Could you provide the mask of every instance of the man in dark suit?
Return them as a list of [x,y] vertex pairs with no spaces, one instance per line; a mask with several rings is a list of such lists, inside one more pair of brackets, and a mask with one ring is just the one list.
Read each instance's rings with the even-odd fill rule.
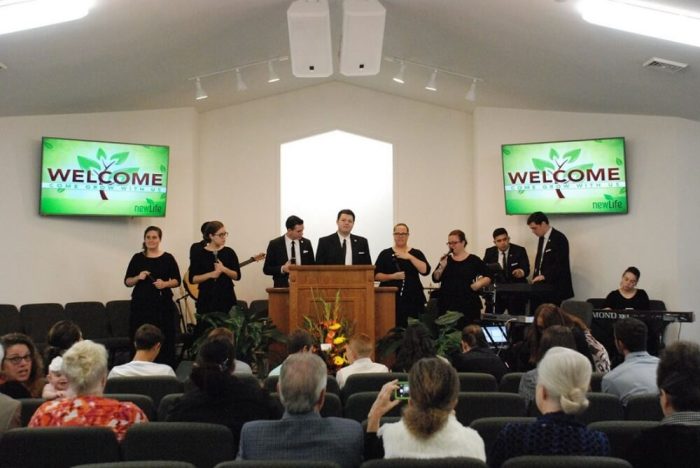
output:
[[[510,238],[505,228],[498,228],[493,231],[493,241],[495,245],[486,249],[483,260],[487,265],[494,264],[499,264],[501,269],[495,277],[496,288],[499,284],[518,283],[526,283],[530,270],[529,261],[525,247],[510,243]],[[496,295],[495,313],[500,314],[506,311],[512,315],[525,315],[528,296],[525,294],[503,292]]]
[[311,265],[315,264],[313,249],[311,244],[308,239],[303,238],[304,225],[302,219],[293,215],[287,218],[285,225],[287,230],[286,234],[272,240],[268,244],[263,271],[267,275],[273,276],[274,287],[288,287],[289,266],[294,264],[301,265]]
[[331,417],[321,418],[320,409],[324,404],[327,375],[326,365],[321,358],[312,353],[296,353],[287,357],[283,364],[278,384],[278,391],[285,410],[282,420],[261,420],[248,422],[243,425],[241,432],[238,459],[245,460],[296,460],[329,461],[334,462],[344,468],[356,468],[361,464],[364,448],[364,437],[362,426],[356,421],[343,418]]
[[351,234],[355,219],[354,211],[348,209],[344,209],[338,212],[337,221],[338,231],[328,236],[319,239],[316,258],[316,263],[320,265],[372,265],[367,239],[363,237]]
[[535,212],[528,217],[527,223],[532,232],[539,238],[532,282],[534,284],[542,284],[551,286],[552,291],[542,293],[531,298],[531,309],[533,312],[537,305],[548,302],[560,305],[562,301],[574,296],[570,267],[569,254],[569,244],[565,235],[550,226],[547,216],[541,212]]

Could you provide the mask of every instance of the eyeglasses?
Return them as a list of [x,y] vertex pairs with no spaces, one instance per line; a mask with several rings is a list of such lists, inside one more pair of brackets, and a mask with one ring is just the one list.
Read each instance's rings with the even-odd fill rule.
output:
[[446,245],[450,246],[455,245],[462,243],[462,241],[448,241],[450,242],[446,242]]
[[394,232],[393,235],[398,236],[407,236],[410,234],[408,233]]
[[225,238],[228,237],[229,233],[228,232],[225,232],[216,234],[214,235],[221,238]]
[[33,355],[30,354],[23,356],[6,357],[5,360],[9,362],[13,365],[18,365],[23,361],[31,362],[32,360],[32,356]]

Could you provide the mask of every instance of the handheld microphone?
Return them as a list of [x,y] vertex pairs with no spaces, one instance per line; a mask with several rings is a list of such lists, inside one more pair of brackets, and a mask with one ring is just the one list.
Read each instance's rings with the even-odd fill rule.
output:
[[218,252],[219,251],[215,250],[212,252],[214,257],[214,262],[216,263],[218,260]]

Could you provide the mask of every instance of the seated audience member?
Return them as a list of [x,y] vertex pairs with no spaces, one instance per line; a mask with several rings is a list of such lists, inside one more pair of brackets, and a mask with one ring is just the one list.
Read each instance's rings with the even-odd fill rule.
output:
[[76,342],[82,340],[82,332],[79,326],[75,323],[69,320],[60,320],[53,325],[49,330],[47,334],[47,347],[44,351],[44,363],[51,363],[55,357],[60,356]]
[[497,468],[510,458],[526,455],[574,455],[605,456],[609,454],[610,448],[607,436],[601,432],[589,430],[585,425],[575,420],[575,415],[585,410],[589,403],[586,397],[592,372],[590,362],[578,352],[567,348],[555,347],[549,350],[538,365],[538,378],[536,390],[536,404],[542,415],[533,423],[521,424],[509,423],[500,431],[489,457],[489,465],[493,468]]
[[76,343],[64,353],[62,370],[68,379],[70,392],[75,396],[46,402],[37,409],[29,423],[28,427],[77,426],[101,426],[111,428],[119,441],[123,440],[128,428],[134,424],[148,422],[147,418],[143,411],[131,402],[122,402],[104,397],[103,393],[107,375],[107,352],[104,346],[88,340],[84,340]]
[[[208,335],[208,338],[216,338],[225,339],[229,341],[235,348],[235,337],[233,333],[230,329],[223,327],[218,327],[211,330]],[[252,375],[253,373],[252,369],[249,364],[238,359],[235,359],[235,364],[233,374],[247,374]]]
[[657,468],[661,467],[694,468],[700,466],[700,346],[694,343],[680,341],[671,345],[662,353],[657,372],[657,383],[660,390],[660,402],[664,417],[659,426],[646,430],[631,443],[626,457],[635,468]]
[[278,421],[257,421],[247,422],[242,428],[238,458],[244,460],[309,460],[334,462],[345,468],[357,467],[361,464],[364,447],[362,427],[357,421],[342,418],[330,417],[322,418],[319,412],[324,402],[327,377],[327,368],[323,360],[315,354],[303,352],[289,355],[282,365],[278,388],[285,411],[283,418]]
[[0,338],[0,343],[4,347],[5,357],[1,364],[0,371],[0,392],[14,398],[40,398],[43,388],[46,383],[43,372],[43,363],[34,343],[29,336],[19,333],[10,333]]
[[630,397],[637,394],[652,393],[657,393],[656,375],[659,359],[649,354],[646,349],[647,341],[647,327],[642,321],[632,318],[627,318],[617,321],[614,325],[615,345],[620,354],[624,356],[624,362],[603,376],[601,386],[603,392],[616,395],[625,406]]
[[[537,357],[538,364],[550,348],[557,347],[561,347],[576,350],[575,342],[572,331],[567,327],[560,325],[554,325],[545,330],[540,341]],[[536,388],[538,375],[538,370],[535,368],[525,373],[521,378],[519,385],[518,392],[526,401],[528,405],[535,401]]]
[[341,369],[336,373],[336,377],[339,387],[342,388],[350,375],[364,373],[376,373],[389,372],[388,368],[382,364],[373,362],[371,356],[374,349],[374,344],[369,336],[365,334],[359,334],[352,337],[349,342],[346,351],[346,356],[351,365]]
[[107,378],[126,377],[163,376],[169,376],[176,377],[175,373],[170,365],[156,363],[154,362],[160,352],[164,340],[164,336],[159,328],[150,324],[143,324],[136,331],[134,337],[134,344],[136,352],[132,361],[125,364],[113,367]]
[[499,381],[508,370],[501,358],[492,351],[489,347],[482,329],[479,325],[469,325],[463,329],[461,341],[461,347],[462,353],[455,355],[453,358],[452,364],[458,372],[479,372],[491,374]]
[[392,367],[393,372],[409,372],[412,365],[419,360],[423,358],[438,357],[448,362],[442,357],[437,356],[436,347],[429,330],[421,323],[413,325],[409,325],[406,329],[404,336],[399,346],[395,363]]
[[[22,426],[21,425],[21,403],[14,399],[0,393],[0,438],[3,433],[10,429]],[[0,362],[2,362],[4,358],[4,351],[2,346],[0,343]]]
[[47,377],[48,382],[44,387],[42,393],[42,399],[51,400],[68,396],[68,382],[67,377],[63,374],[62,369],[63,360],[61,356],[54,357],[49,366]]
[[367,458],[374,458],[395,458],[425,458],[470,457],[485,461],[485,449],[483,440],[475,430],[461,425],[455,417],[454,410],[458,402],[459,388],[459,380],[455,369],[438,358],[423,358],[416,362],[409,373],[410,399],[399,422],[380,425],[380,418],[399,404],[401,400],[391,399],[394,392],[398,387],[396,379],[384,385],[368,414],[367,435]]
[[[314,339],[310,333],[303,329],[297,329],[288,336],[287,347],[289,355],[292,355],[297,353],[314,352],[316,343]],[[284,362],[269,372],[268,376],[279,376]]]
[[206,340],[199,352],[190,376],[193,386],[173,406],[167,416],[166,421],[201,422],[220,424],[229,427],[234,435],[235,449],[237,450],[242,425],[246,422],[261,419],[278,419],[281,415],[281,410],[267,392],[254,383],[239,379],[234,375],[235,357],[235,350],[231,341],[214,337]]

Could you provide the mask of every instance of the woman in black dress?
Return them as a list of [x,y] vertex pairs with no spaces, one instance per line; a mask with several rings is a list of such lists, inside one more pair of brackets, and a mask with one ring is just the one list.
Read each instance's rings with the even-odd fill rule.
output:
[[439,263],[432,276],[433,281],[441,283],[438,302],[438,309],[441,315],[448,311],[456,311],[464,314],[464,318],[459,325],[462,326],[477,322],[480,318],[480,312],[482,308],[482,302],[478,291],[491,283],[486,265],[478,256],[471,254],[466,250],[467,242],[464,232],[460,230],[452,230],[448,236],[448,242],[449,252],[440,259]]
[[161,250],[162,230],[155,226],[149,226],[144,233],[143,251],[134,254],[127,268],[124,281],[126,287],[133,287],[130,318],[130,335],[133,340],[136,329],[146,323],[156,326],[162,331],[165,339],[158,357],[156,361],[173,366],[175,362],[175,342],[177,309],[172,299],[173,295],[171,289],[180,286],[180,272],[174,257],[169,253]]
[[640,271],[636,267],[632,266],[627,268],[624,272],[618,289],[610,292],[606,297],[604,307],[615,310],[633,309],[636,310],[650,310],[649,298],[646,292],[642,289],[636,288],[640,275]]
[[375,280],[380,281],[380,286],[391,286],[399,288],[396,295],[396,326],[406,327],[408,316],[418,318],[424,311],[426,301],[419,275],[428,275],[431,269],[424,254],[419,250],[408,246],[409,229],[407,225],[402,222],[393,227],[394,246],[384,250],[380,253],[375,264]]
[[198,285],[199,291],[196,305],[197,313],[202,315],[213,312],[219,312],[228,313],[237,301],[232,280],[239,280],[241,276],[239,260],[233,249],[225,246],[228,235],[224,225],[218,221],[211,221],[206,226],[203,233],[204,240],[208,242],[202,248],[191,251],[191,264],[189,270],[190,282]]

